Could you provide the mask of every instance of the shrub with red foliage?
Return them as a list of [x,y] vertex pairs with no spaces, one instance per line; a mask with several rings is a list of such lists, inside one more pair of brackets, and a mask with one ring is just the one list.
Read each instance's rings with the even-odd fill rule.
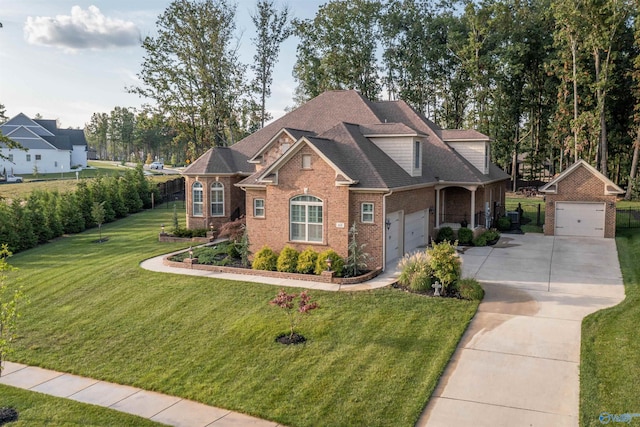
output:
[[218,237],[228,237],[228,239],[234,242],[238,242],[241,240],[246,224],[246,217],[242,216],[236,220],[228,222],[222,225]]

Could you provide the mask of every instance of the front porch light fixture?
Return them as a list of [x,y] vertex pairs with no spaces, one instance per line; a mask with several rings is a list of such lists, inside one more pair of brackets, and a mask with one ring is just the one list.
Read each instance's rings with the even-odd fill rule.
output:
[[391,221],[387,218],[385,222],[385,224],[387,231],[389,230],[391,225]]
[[193,249],[190,245],[189,250],[189,258],[192,259],[193,259]]
[[327,267],[327,271],[331,271],[332,261],[332,259],[331,258],[327,258],[326,261]]

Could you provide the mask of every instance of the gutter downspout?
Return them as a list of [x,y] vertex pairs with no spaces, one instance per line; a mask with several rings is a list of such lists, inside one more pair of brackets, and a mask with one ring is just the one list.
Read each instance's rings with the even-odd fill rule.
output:
[[386,209],[386,198],[394,193],[391,189],[389,192],[383,195],[383,205],[382,209],[384,214],[382,225],[383,229],[383,243],[382,247],[383,251],[383,263],[382,272],[386,271],[386,250],[387,252],[386,243],[387,238],[386,219],[387,214]]

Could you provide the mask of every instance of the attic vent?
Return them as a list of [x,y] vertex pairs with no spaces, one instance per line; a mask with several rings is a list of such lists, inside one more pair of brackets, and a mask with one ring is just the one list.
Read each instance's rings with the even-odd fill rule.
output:
[[611,193],[615,193],[616,191],[616,189],[612,186],[611,185],[607,185],[606,187],[606,191]]

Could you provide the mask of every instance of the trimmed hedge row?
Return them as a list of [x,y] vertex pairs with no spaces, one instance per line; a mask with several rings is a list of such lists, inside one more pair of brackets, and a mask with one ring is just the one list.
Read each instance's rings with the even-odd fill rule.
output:
[[11,202],[0,200],[0,243],[6,243],[13,254],[28,249],[62,235],[77,233],[96,226],[92,218],[91,210],[94,202],[104,203],[105,215],[105,224],[152,206],[152,192],[156,200],[160,198],[157,188],[144,175],[142,165],[140,164],[134,169],[127,169],[123,176],[97,177],[89,181],[79,181],[75,191],[64,193],[53,191],[34,190],[26,200],[15,199]]
[[309,248],[300,253],[292,247],[287,246],[278,254],[267,246],[265,246],[256,253],[251,267],[256,270],[277,271],[295,273],[320,275],[323,271],[330,270],[334,272],[337,277],[342,277],[344,269],[344,261],[334,250],[329,249],[317,254],[313,249]]

